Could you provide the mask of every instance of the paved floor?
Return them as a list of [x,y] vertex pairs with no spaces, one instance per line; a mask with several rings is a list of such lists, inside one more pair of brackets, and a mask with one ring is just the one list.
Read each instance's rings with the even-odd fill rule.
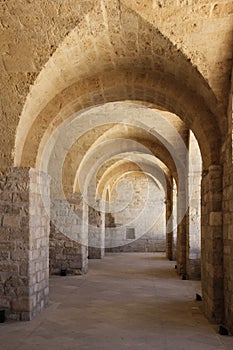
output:
[[93,260],[89,261],[90,270],[87,276],[67,277],[52,277],[50,285],[50,306],[39,316],[31,322],[13,323],[0,324],[0,345],[2,350],[34,350],[38,349],[47,350],[122,350],[126,349],[139,350],[214,350],[233,349],[233,337],[226,337],[218,335],[216,326],[209,324],[200,311],[200,302],[195,301],[195,293],[199,291],[200,286],[199,282],[183,281],[178,278],[174,269],[174,262],[169,262],[160,254],[153,254],[123,253],[107,255],[103,260]]

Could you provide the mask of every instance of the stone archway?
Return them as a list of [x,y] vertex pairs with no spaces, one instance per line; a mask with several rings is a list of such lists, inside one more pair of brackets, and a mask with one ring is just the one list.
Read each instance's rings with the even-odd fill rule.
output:
[[[198,141],[202,155],[204,168],[202,184],[202,244],[203,268],[202,275],[204,283],[203,288],[205,310],[208,317],[217,321],[222,320],[223,312],[223,297],[222,288],[223,284],[222,267],[223,248],[222,241],[222,169],[220,159],[220,154],[225,128],[220,115],[217,101],[212,91],[204,78],[192,65],[187,57],[175,47],[168,38],[164,37],[157,28],[145,21],[144,17],[129,9],[125,5],[121,7],[106,1],[104,6],[98,3],[95,8],[67,37],[42,70],[31,90],[22,112],[16,135],[15,150],[15,166],[19,167],[26,166],[35,167],[38,153],[59,125],[76,113],[97,105],[115,101],[134,100],[154,104],[178,115],[194,133]],[[132,39],[132,33],[127,31],[127,21],[123,21],[129,14],[138,27],[138,36],[137,47]],[[12,145],[15,136],[14,131],[10,139]]]

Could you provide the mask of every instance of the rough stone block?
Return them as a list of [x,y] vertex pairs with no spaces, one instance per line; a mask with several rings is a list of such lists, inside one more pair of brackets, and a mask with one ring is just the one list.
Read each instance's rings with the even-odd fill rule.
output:
[[11,305],[13,311],[15,311],[19,312],[24,311],[28,312],[30,311],[32,306],[30,301],[29,298],[19,298],[15,300],[12,300]]
[[209,220],[209,224],[212,226],[221,226],[222,224],[222,212],[211,212],[210,215]]
[[21,224],[21,217],[18,215],[4,215],[3,221],[3,225],[4,227],[19,228]]

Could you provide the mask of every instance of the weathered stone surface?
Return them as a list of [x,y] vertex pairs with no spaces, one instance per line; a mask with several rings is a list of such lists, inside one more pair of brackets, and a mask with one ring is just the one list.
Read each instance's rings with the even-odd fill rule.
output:
[[104,230],[105,230],[104,224],[102,221],[101,213],[93,208],[89,206],[88,209],[88,258],[91,259],[101,259],[104,257],[105,247],[105,234]]
[[188,179],[188,199],[189,203],[188,214],[186,222],[186,231],[187,236],[186,247],[186,274],[188,279],[201,280],[201,188],[202,166],[202,159],[199,146],[195,137],[190,130],[189,141],[189,162],[188,166],[189,170]]
[[[45,291],[48,285],[48,257],[49,213],[45,207],[42,198],[48,202],[49,196],[49,179],[43,174],[34,169],[21,169],[13,168],[1,173],[2,192],[0,208],[0,212],[4,211],[4,214],[0,229],[0,288],[2,296],[0,305],[7,308],[7,318],[19,320],[29,320],[42,310],[48,304],[48,296]],[[41,193],[35,197],[35,193],[30,189],[34,184],[41,184]],[[40,209],[37,218],[33,214],[35,206]],[[14,208],[21,208],[18,212],[14,214]],[[8,215],[6,208],[10,208]],[[22,188],[24,192],[22,196]]]
[[232,333],[233,331],[232,321],[233,319],[233,300],[232,298],[233,282],[233,223],[232,222],[233,210],[232,202],[233,204],[233,171],[232,162],[233,158],[232,147],[232,129],[233,107],[233,83],[231,89],[229,96],[228,121],[228,130],[222,150],[223,176],[223,200],[222,204],[223,212],[223,238],[224,248],[223,263],[224,285],[224,308],[225,318],[224,322],[229,328]]
[[222,224],[222,212],[213,212],[213,208],[218,206],[218,202],[213,201],[214,195],[215,193],[222,194],[222,189],[220,185],[216,187],[216,180],[221,179],[222,173],[222,166],[210,166],[207,172],[203,174],[202,181],[202,235],[201,239],[202,259],[202,269],[201,273],[202,279],[202,288],[204,303],[204,310],[209,319],[218,322],[222,322],[224,319],[224,295],[223,272],[223,247]]
[[[50,227],[49,250],[49,256],[50,274],[60,274],[62,269],[66,270],[68,274],[80,275],[87,272],[87,246],[83,245],[82,234],[82,201],[79,195],[74,194],[69,197],[69,201],[60,199],[53,199],[51,205],[51,218]],[[71,238],[75,236],[75,240]]]
[[[109,211],[112,207],[111,215],[114,219],[114,227],[107,227],[105,239],[105,244],[107,251],[147,252],[158,251],[166,251],[166,208],[164,202],[165,194],[163,188],[158,188],[156,183],[149,177],[141,173],[133,171],[123,176],[120,181],[113,184],[110,195],[111,201],[109,204]],[[132,236],[127,234],[128,230],[132,230]]]
[[[203,299],[205,312],[210,319],[227,323],[232,332],[233,308],[232,292],[233,288],[233,241],[232,88],[230,84],[233,58],[232,54],[233,10],[232,1],[199,1],[167,0],[161,1],[103,0],[15,1],[1,1],[0,12],[1,58],[0,103],[0,167],[13,166],[27,166],[42,169],[52,176],[52,200],[76,191],[84,194],[80,178],[85,183],[98,156],[106,153],[112,147],[106,147],[106,152],[98,152],[101,143],[117,139],[114,156],[123,151],[126,140],[133,140],[147,148],[143,158],[149,153],[164,163],[160,167],[166,176],[177,182],[178,200],[169,190],[166,194],[166,221],[173,214],[173,230],[167,229],[167,243],[162,235],[155,241],[150,233],[133,242],[132,228],[144,233],[144,218],[136,225],[130,225],[128,232],[124,225],[143,207],[138,194],[134,196],[131,207],[127,214],[121,212],[105,218],[103,212],[90,208],[88,225],[88,210],[84,211],[82,205],[91,207],[91,203],[85,203],[80,196],[73,200],[67,210],[60,199],[52,209],[55,217],[60,218],[58,227],[51,219],[50,252],[51,273],[65,267],[74,274],[87,269],[88,228],[90,242],[89,257],[103,257],[104,235],[115,244],[129,243],[120,249],[129,251],[166,249],[168,258],[177,258],[178,273],[189,276],[200,275],[200,262],[202,266]],[[8,308],[7,317],[19,320],[31,319],[46,305],[48,296],[48,266],[50,191],[46,175],[30,168],[14,168],[0,171],[0,282],[1,306]],[[188,157],[177,144],[176,133],[188,145],[189,130],[193,131],[199,145],[203,164],[201,230],[201,254],[196,220],[199,216],[198,171],[194,171],[195,192],[192,198],[187,178]],[[99,167],[95,179],[98,189],[89,188],[95,201],[100,198],[108,185],[113,188],[122,174],[139,171],[138,166],[127,161],[116,170],[112,153]],[[90,150],[94,154],[87,165],[85,161]],[[153,123],[158,113],[160,118],[157,124]],[[189,210],[183,213],[189,199]],[[123,203],[128,190],[122,193]],[[172,133],[164,119],[172,126]],[[81,218],[85,217],[83,229]],[[199,165],[196,157],[194,165]],[[151,207],[151,219],[154,213]],[[118,230],[120,224],[124,229]]]
[[212,212],[211,211],[209,220],[210,226],[218,226],[222,225],[222,212]]

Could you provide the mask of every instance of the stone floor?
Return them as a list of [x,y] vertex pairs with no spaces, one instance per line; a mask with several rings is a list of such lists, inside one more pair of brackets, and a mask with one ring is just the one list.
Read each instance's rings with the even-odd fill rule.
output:
[[212,350],[233,349],[233,337],[226,337],[218,335],[216,326],[209,324],[200,311],[201,302],[195,302],[195,293],[199,291],[200,286],[199,282],[183,281],[178,278],[174,269],[174,262],[169,262],[160,254],[120,253],[122,254],[109,254],[102,260],[89,260],[89,272],[86,276],[64,277],[52,277],[50,287],[50,305],[41,315],[31,322],[13,323],[7,322],[0,325],[0,342],[2,350],[34,350],[38,349],[49,350],[121,350],[126,349],[139,350]]

